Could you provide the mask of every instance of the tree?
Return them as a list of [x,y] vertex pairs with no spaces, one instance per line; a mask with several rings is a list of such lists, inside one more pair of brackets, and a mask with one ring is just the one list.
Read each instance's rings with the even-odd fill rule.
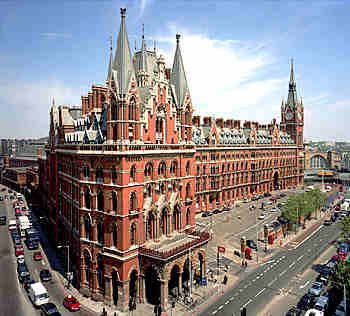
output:
[[350,239],[350,217],[344,217],[340,223],[342,237],[345,239]]
[[332,274],[331,281],[336,288],[343,290],[344,285],[348,294],[350,287],[350,264],[349,262],[339,261],[336,266],[335,269],[334,273]]

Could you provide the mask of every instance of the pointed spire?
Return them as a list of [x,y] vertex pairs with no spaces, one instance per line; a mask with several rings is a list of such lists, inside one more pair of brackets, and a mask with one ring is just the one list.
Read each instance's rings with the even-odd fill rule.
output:
[[120,9],[121,15],[121,23],[117,41],[117,46],[115,55],[113,63],[113,75],[116,80],[118,85],[117,90],[120,95],[126,95],[128,90],[131,77],[134,75],[134,70],[128,37],[127,35],[125,21],[126,11],[125,7]]
[[110,36],[110,54],[108,68],[107,80],[105,81],[109,82],[110,78],[111,78],[113,65],[113,53],[112,40],[112,36]]
[[176,49],[175,53],[173,66],[171,74],[170,83],[174,86],[175,90],[176,98],[176,102],[178,106],[182,106],[184,102],[185,96],[188,90],[188,86],[185,72],[183,62],[180,46],[180,34],[176,34]]
[[292,109],[296,109],[298,101],[297,99],[296,84],[294,74],[294,68],[293,59],[291,59],[291,69],[290,74],[289,89],[288,96],[286,104],[286,108],[288,106]]
[[138,71],[145,72],[147,73],[148,71],[148,66],[146,48],[146,44],[144,32],[144,24],[142,24],[142,36],[141,51],[141,55],[139,60],[139,64]]

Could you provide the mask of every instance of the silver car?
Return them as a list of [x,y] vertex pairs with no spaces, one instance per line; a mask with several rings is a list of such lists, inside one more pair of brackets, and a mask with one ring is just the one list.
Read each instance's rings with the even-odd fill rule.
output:
[[323,288],[323,284],[320,282],[314,282],[311,287],[312,288],[309,288],[308,292],[313,295],[316,296],[320,296],[321,293]]

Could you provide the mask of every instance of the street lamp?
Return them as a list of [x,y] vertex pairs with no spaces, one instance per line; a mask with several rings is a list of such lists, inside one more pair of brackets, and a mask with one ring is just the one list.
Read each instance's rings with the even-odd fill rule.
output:
[[57,246],[57,249],[66,248],[67,248],[67,281],[68,279],[67,289],[71,288],[70,287],[70,283],[72,280],[72,275],[69,270],[70,270],[69,263],[70,263],[69,260],[70,260],[69,251],[70,248],[69,245],[61,245]]

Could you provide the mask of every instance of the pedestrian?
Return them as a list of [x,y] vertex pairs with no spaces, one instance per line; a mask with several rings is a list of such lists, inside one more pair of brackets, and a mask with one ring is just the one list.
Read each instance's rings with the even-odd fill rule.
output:
[[247,268],[247,260],[245,260],[245,268]]

